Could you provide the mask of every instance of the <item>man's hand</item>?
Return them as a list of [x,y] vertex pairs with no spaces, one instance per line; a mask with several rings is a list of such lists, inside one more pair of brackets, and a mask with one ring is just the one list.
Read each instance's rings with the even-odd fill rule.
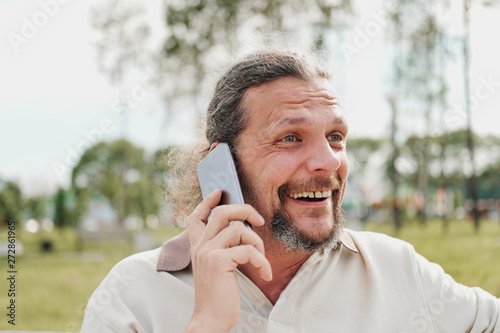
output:
[[[261,238],[253,231],[238,222],[229,225],[230,221],[247,221],[254,226],[261,226],[265,223],[261,215],[251,206],[242,204],[226,205],[216,207],[220,200],[221,190],[216,190],[205,198],[187,219],[188,230],[191,244],[191,258],[194,278],[195,296],[195,305],[193,315],[185,332],[228,332],[237,322],[240,311],[240,294],[234,270],[240,264],[250,263],[259,271],[261,278],[268,281],[272,279],[271,266],[264,254],[264,246]],[[212,209],[214,210],[209,222],[206,223]]]

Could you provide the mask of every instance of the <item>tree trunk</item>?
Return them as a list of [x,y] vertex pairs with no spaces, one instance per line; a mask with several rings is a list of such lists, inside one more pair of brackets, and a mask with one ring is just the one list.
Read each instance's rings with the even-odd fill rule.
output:
[[401,220],[399,204],[398,199],[399,179],[399,175],[398,171],[396,167],[396,161],[399,155],[399,149],[397,145],[396,139],[397,125],[397,114],[396,97],[391,95],[388,99],[391,109],[391,136],[392,156],[390,160],[390,166],[389,166],[392,189],[392,195],[393,199],[392,206],[393,220],[396,233],[399,233],[401,226]]
[[463,11],[464,19],[464,27],[463,50],[464,61],[463,65],[465,106],[466,120],[466,145],[469,152],[471,172],[470,176],[467,180],[467,185],[469,196],[472,201],[472,214],[474,221],[474,227],[476,232],[479,232],[480,222],[480,218],[478,208],[478,194],[475,163],[474,142],[472,134],[472,120],[471,113],[470,90],[470,10],[471,0],[464,0],[464,13]]

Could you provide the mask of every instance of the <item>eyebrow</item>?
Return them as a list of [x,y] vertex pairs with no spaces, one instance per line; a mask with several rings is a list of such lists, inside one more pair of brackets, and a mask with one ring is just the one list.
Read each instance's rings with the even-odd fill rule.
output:
[[273,128],[277,128],[290,126],[299,125],[306,125],[310,123],[310,122],[307,118],[303,117],[283,117],[285,118],[281,118],[276,122],[274,123]]
[[[285,117],[281,118],[275,122],[272,126],[272,129],[279,129],[283,127],[302,125],[307,125],[311,122],[306,117],[302,117],[298,116],[300,117]],[[342,126],[347,127],[348,125],[346,120],[343,114],[341,116],[336,118],[333,123],[334,126]]]

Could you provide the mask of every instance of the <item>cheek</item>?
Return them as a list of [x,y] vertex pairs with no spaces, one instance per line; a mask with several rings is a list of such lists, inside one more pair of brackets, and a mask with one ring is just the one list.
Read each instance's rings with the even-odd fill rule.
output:
[[290,180],[296,171],[297,167],[297,161],[294,161],[294,157],[279,155],[265,160],[264,163],[258,163],[252,173],[254,176],[254,183],[259,192],[261,199],[265,197],[268,202],[272,202],[272,205],[279,205],[280,200],[278,194],[279,187],[281,186]]
[[350,169],[350,165],[346,155],[345,156],[345,153],[341,159],[341,165],[338,171],[339,175],[342,178],[340,179],[346,180],[348,176]]
[[261,172],[266,175],[267,181],[277,187],[281,186],[288,181],[297,170],[300,163],[298,163],[297,158],[290,154],[286,155],[279,155],[272,159],[270,159],[266,166],[261,169]]
[[343,182],[341,192],[341,196],[340,200],[342,201],[344,196],[347,184],[347,180],[350,168],[350,166],[347,158],[346,156],[340,161],[342,162],[340,167],[338,171],[338,173]]

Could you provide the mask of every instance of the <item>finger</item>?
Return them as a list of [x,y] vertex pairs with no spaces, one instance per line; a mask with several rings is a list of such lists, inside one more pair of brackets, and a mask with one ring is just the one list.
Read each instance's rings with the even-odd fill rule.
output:
[[204,240],[209,240],[213,238],[223,229],[227,227],[231,221],[246,221],[255,226],[262,226],[265,222],[263,218],[252,206],[245,204],[233,204],[231,205],[226,205],[218,206],[214,208],[206,229],[203,236]]
[[224,229],[217,235],[212,239],[209,246],[214,249],[219,248],[228,248],[237,246],[242,245],[249,245],[254,246],[257,250],[263,254],[265,254],[264,244],[261,238],[253,231],[247,228],[243,223],[237,222]]
[[207,196],[195,209],[188,217],[186,221],[187,223],[189,236],[191,244],[194,245],[198,243],[201,238],[206,227],[206,222],[211,211],[220,201],[221,194],[222,192],[218,189]]
[[241,265],[249,263],[258,270],[260,276],[263,280],[270,281],[272,280],[272,271],[271,266],[269,262],[266,257],[253,246],[249,245],[241,245],[243,246],[238,246],[225,250],[225,255],[231,259],[235,266],[236,269],[237,265]]
[[191,215],[196,219],[202,221],[207,221],[212,209],[216,207],[220,203],[222,193],[220,189],[217,189],[205,197],[195,209]]

